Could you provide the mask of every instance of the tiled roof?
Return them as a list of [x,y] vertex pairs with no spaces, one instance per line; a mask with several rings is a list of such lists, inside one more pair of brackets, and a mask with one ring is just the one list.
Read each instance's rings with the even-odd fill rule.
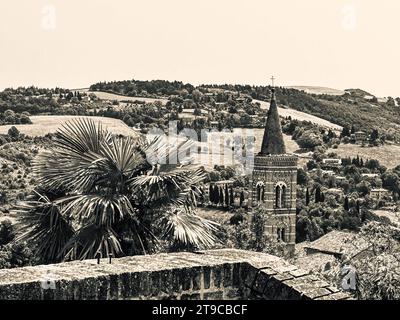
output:
[[351,258],[363,251],[369,248],[370,244],[363,238],[356,233],[341,231],[331,231],[329,233],[305,246],[306,250],[309,249],[323,253],[325,253],[342,256],[345,255],[349,258]]

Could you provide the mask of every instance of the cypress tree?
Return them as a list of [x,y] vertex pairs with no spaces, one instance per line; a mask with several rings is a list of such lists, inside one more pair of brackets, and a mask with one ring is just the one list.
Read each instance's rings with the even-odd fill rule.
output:
[[230,191],[230,205],[233,205],[234,203],[234,196],[233,189],[231,186]]
[[341,137],[344,138],[342,137],[350,136],[350,129],[346,126],[344,127],[343,128],[343,129],[341,133]]
[[316,189],[315,194],[315,203],[317,203],[321,202],[321,191],[319,185]]
[[243,204],[245,199],[244,193],[245,192],[241,191],[240,196],[240,206],[241,208]]
[[344,209],[347,211],[349,211],[349,200],[347,196],[346,195],[344,202]]
[[217,186],[215,184],[214,189],[214,203],[215,205],[219,204],[219,191]]

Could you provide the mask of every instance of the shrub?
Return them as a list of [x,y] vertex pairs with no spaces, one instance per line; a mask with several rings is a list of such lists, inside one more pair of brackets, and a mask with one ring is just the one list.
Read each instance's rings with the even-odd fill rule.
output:
[[5,245],[12,241],[14,238],[15,237],[14,230],[13,226],[10,220],[7,219],[0,222],[0,246],[3,245]]
[[31,250],[23,243],[15,244],[17,243],[10,243],[4,246],[0,246],[0,269],[5,268],[9,268],[22,267],[31,264],[33,255]]
[[230,219],[230,224],[233,225],[238,225],[244,221],[244,217],[242,212],[238,211],[239,212],[235,212],[233,216]]
[[14,139],[18,138],[20,135],[20,133],[18,129],[14,126],[12,126],[8,131],[8,136]]

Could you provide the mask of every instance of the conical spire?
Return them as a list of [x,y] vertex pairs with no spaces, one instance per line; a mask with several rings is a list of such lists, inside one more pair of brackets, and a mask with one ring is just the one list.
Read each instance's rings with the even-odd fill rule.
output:
[[267,116],[266,125],[264,133],[262,145],[260,155],[264,156],[269,155],[285,154],[286,150],[283,138],[282,130],[280,120],[276,103],[275,93],[275,89],[272,89],[272,94],[270,106]]

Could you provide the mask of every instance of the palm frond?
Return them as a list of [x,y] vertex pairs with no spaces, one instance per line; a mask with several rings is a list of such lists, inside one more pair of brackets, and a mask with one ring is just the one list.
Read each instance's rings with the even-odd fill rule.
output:
[[63,249],[63,255],[66,260],[72,260],[79,259],[79,260],[95,258],[99,253],[103,257],[107,257],[111,254],[115,257],[122,253],[121,245],[113,229],[108,227],[100,227],[95,224],[91,224],[85,226],[78,230],[74,236],[70,239]]
[[69,189],[73,192],[90,192],[95,185],[104,184],[115,189],[121,187],[121,181],[131,175],[144,164],[144,159],[140,152],[136,150],[136,146],[134,138],[117,138],[111,135],[107,130],[103,130],[100,124],[96,125],[92,120],[83,118],[71,121],[66,123],[57,133],[55,141],[55,147],[48,151],[44,152],[39,155],[34,163],[33,170],[38,174],[40,183],[48,188],[56,189],[62,187]]
[[59,255],[68,241],[74,234],[74,230],[68,219],[61,214],[59,207],[55,203],[50,201],[46,196],[36,193],[37,199],[20,203],[13,211],[18,215],[18,221],[17,226],[19,234],[16,241],[21,242],[28,241],[31,246],[35,247],[35,254],[39,261],[46,263],[59,261]]
[[97,184],[104,185],[109,185],[111,181],[116,183],[114,189],[115,192],[119,189],[123,189],[127,179],[137,174],[138,172],[143,170],[146,166],[145,160],[141,153],[137,148],[134,138],[130,137],[126,138],[112,139],[110,143],[104,144],[101,153],[105,156],[103,160],[98,162],[97,165],[99,171],[103,173],[98,179]]
[[157,175],[142,175],[134,177],[129,181],[133,193],[139,194],[144,204],[153,203],[160,201],[163,203],[173,203],[177,205],[184,205],[191,206],[195,205],[195,196],[198,192],[195,186],[204,180],[206,176],[202,169],[198,169],[193,171],[178,171],[180,170],[164,173],[160,173]]
[[152,221],[147,221],[146,216],[139,216],[135,217],[129,216],[124,216],[124,219],[115,224],[114,229],[120,238],[121,246],[125,254],[129,255],[144,254],[154,253],[157,248],[159,248],[160,244],[158,239],[154,232],[154,224],[152,224]]
[[101,153],[102,146],[110,141],[112,135],[102,128],[100,124],[96,125],[94,121],[83,118],[74,120],[65,124],[57,132],[53,148],[40,154],[33,163],[33,171],[38,175],[39,181],[44,187],[56,189],[62,187],[73,190],[83,191],[91,188],[101,172],[96,164],[105,158]]
[[73,153],[79,153],[83,154],[89,152],[100,153],[103,143],[109,141],[111,138],[111,134],[102,128],[101,122],[96,124],[93,120],[86,118],[80,118],[66,122],[59,130],[56,135],[56,140],[55,142],[56,146],[64,150],[69,150]]
[[99,226],[110,227],[115,223],[123,219],[125,215],[134,216],[135,210],[127,196],[119,194],[82,194],[61,198],[55,201],[57,204],[62,205],[62,213],[63,215],[72,217],[75,221],[81,225],[90,223],[91,224],[95,224]]
[[199,249],[211,247],[217,243],[217,239],[215,233],[218,229],[218,224],[200,217],[194,214],[191,214],[184,211],[176,210],[169,210],[165,216],[166,230],[165,237],[176,242],[178,246],[192,246]]

